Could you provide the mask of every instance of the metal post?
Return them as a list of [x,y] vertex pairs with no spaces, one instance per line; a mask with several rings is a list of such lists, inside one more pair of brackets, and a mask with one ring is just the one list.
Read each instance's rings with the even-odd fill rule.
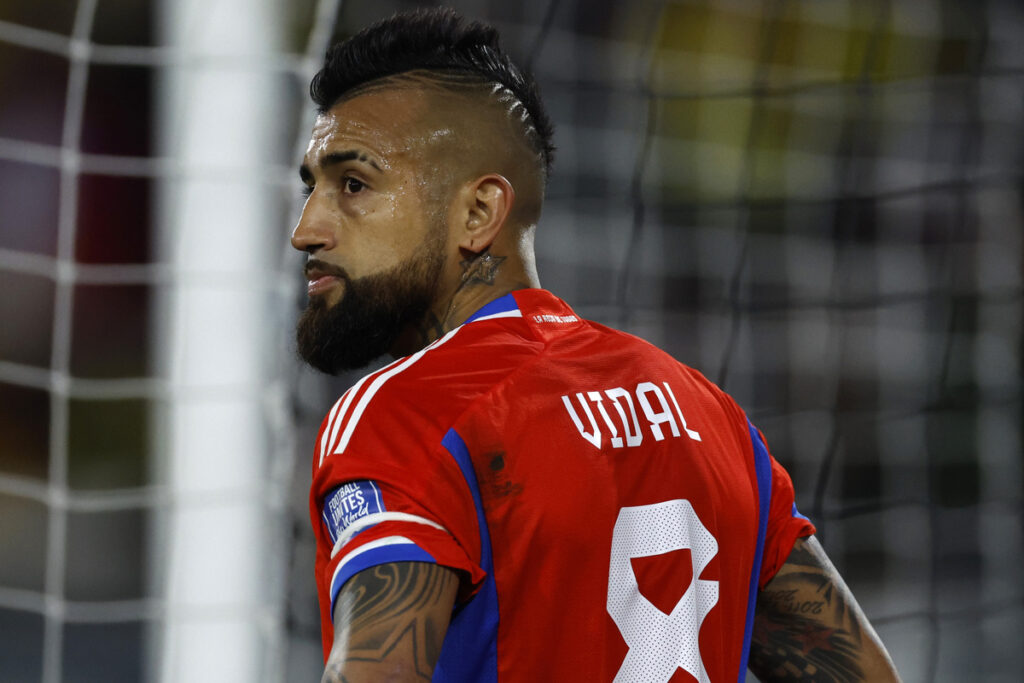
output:
[[151,642],[156,650],[151,680],[192,683],[265,680],[266,623],[276,591],[267,580],[267,555],[272,544],[268,532],[268,477],[271,443],[266,425],[264,393],[272,378],[275,328],[269,294],[284,235],[265,182],[280,143],[283,97],[280,73],[266,66],[280,49],[280,0],[166,0],[160,4],[161,41],[170,48],[171,62],[160,82],[157,129],[159,156],[169,158],[172,171],[159,190],[156,220],[158,260],[169,266],[170,284],[159,293],[158,319],[154,321],[156,373],[167,381],[169,400],[161,408],[154,448],[157,479],[167,487],[169,504],[155,521],[152,552],[154,590],[166,600],[166,616]]

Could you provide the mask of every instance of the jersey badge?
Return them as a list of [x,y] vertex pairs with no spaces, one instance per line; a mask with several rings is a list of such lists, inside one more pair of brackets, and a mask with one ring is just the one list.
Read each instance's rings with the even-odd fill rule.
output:
[[362,480],[345,483],[331,491],[325,499],[322,515],[332,542],[337,542],[338,537],[355,522],[370,515],[386,511],[379,488],[373,481]]

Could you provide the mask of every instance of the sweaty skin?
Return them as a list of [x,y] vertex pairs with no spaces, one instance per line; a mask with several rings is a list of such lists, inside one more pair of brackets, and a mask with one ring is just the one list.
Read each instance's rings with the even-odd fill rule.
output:
[[[316,121],[300,174],[311,192],[292,236],[292,244],[324,267],[311,269],[310,293],[335,306],[345,295],[343,281],[327,271],[340,268],[352,279],[384,272],[414,257],[436,230],[443,259],[442,273],[426,316],[405,328],[390,350],[393,355],[411,354],[458,325],[481,306],[513,290],[539,286],[533,254],[533,237],[543,197],[543,173],[530,149],[508,142],[516,120],[501,109],[508,104],[484,92],[456,95],[414,75],[376,83],[342,99]],[[816,541],[798,541],[786,564],[760,595],[750,661],[751,669],[768,681],[894,681],[899,680],[881,643]],[[341,588],[333,615],[335,635],[322,682],[430,681],[446,631],[460,580],[455,571],[428,563],[396,562],[359,572]]]
[[[438,231],[443,255],[442,275],[425,318],[403,330],[390,352],[398,357],[415,351],[454,328],[484,304],[516,289],[539,286],[533,254],[533,237],[543,197],[543,177],[535,154],[525,146],[508,143],[514,120],[499,114],[500,101],[490,99],[486,90],[460,96],[413,75],[372,85],[344,98],[317,118],[300,172],[310,193],[292,237],[292,245],[323,266],[310,270],[310,293],[335,306],[345,295],[343,279],[331,276],[328,269],[339,269],[352,279],[383,272],[413,257],[433,231]],[[335,638],[322,681],[334,682],[430,680],[460,582],[452,570],[424,563],[392,563],[359,573],[344,586],[335,605]]]
[[[533,236],[543,197],[543,174],[538,172],[536,155],[525,145],[508,144],[513,121],[502,113],[501,103],[489,96],[486,89],[459,95],[442,89],[426,78],[410,75],[388,80],[352,93],[317,118],[300,173],[311,193],[292,235],[292,244],[318,262],[344,270],[351,279],[382,272],[411,257],[433,229],[442,231],[444,266],[430,309],[423,319],[403,330],[390,352],[396,357],[412,353],[460,324],[483,304],[516,289],[539,286],[533,254]],[[344,295],[343,280],[312,272],[310,292],[334,306]]]

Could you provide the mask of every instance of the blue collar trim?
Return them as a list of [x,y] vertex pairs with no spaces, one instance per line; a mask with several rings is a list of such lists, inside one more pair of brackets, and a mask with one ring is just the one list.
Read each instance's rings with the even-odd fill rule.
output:
[[510,311],[518,310],[518,306],[512,294],[509,293],[484,305],[464,322],[468,323],[482,317]]

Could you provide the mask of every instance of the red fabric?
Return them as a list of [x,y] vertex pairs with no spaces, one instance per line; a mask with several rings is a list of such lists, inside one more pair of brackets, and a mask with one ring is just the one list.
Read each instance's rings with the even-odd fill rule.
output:
[[772,494],[768,528],[759,581],[759,585],[762,589],[775,575],[786,561],[796,539],[808,536],[815,532],[815,527],[807,518],[793,515],[794,489],[790,478],[784,468],[772,456]]
[[[490,535],[500,619],[496,636],[498,681],[612,681],[630,649],[608,609],[613,532],[623,509],[668,504],[677,511],[687,504],[718,545],[706,566],[694,577],[693,551],[671,551],[633,560],[640,593],[666,611],[698,580],[717,583],[717,600],[699,624],[699,657],[712,681],[737,680],[758,529],[758,491],[747,419],[732,400],[702,376],[644,341],[578,318],[565,303],[541,289],[514,292],[522,316],[471,321],[417,357],[400,360],[354,387],[326,418],[315,446],[310,511],[317,539],[316,569],[326,657],[334,634],[329,612],[331,576],[338,562],[361,545],[398,535],[465,576],[460,602],[471,601],[482,580],[480,530],[470,486],[478,487]],[[408,521],[385,521],[358,534],[331,558],[332,542],[321,516],[325,496],[341,483],[360,480],[377,482],[386,508],[429,520],[445,529]],[[770,578],[785,560],[796,537],[814,532],[809,522],[792,516],[793,487],[784,469],[772,459],[772,501],[760,580]],[[452,428],[468,446],[476,481],[467,483],[455,460],[439,443]],[[680,668],[672,680],[691,680]]]

